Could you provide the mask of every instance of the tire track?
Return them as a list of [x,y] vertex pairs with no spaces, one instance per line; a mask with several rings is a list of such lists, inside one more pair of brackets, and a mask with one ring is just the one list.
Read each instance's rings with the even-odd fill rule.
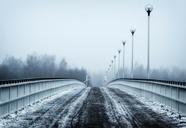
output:
[[137,127],[142,128],[173,128],[177,127],[176,124],[172,123],[175,122],[171,119],[167,117],[165,117],[157,113],[156,113],[147,107],[132,96],[118,89],[109,88],[108,90],[109,90],[111,96],[120,103],[120,105],[124,111],[126,111],[131,119],[136,123]]
[[62,116],[62,114],[66,114],[64,113],[71,104],[75,101],[84,93],[86,89],[84,89],[82,90],[69,98],[69,99],[62,103],[61,102],[63,98],[63,101],[64,100],[63,96],[61,100],[60,98],[59,100],[60,101],[54,104],[56,105],[48,110],[50,111],[47,111],[44,115],[40,116],[38,120],[37,121],[32,124],[34,125],[29,126],[29,128],[44,127],[51,128],[55,127],[55,128],[59,126],[58,122]]
[[80,96],[74,98],[70,103],[65,106],[63,111],[57,115],[57,120],[54,120],[50,126],[48,127],[50,128],[54,128],[61,127],[59,128],[69,127],[71,122],[70,120],[71,120],[74,114],[78,112],[78,111],[82,106],[82,105],[88,94],[90,90],[89,86]]
[[108,117],[106,113],[105,102],[104,96],[103,95],[100,89],[101,88],[96,87],[92,87],[87,98],[84,102],[82,107],[79,111],[79,112],[75,114],[71,121],[71,125],[70,128],[115,128],[113,127],[117,128],[116,125],[115,125],[110,122]]
[[104,94],[106,101],[106,105],[105,103],[107,110],[107,114],[108,114],[111,121],[116,123],[118,128],[138,128],[138,124],[133,120],[129,114],[126,109],[125,110],[121,104],[120,106],[120,102],[118,102],[115,100],[114,99],[110,93],[106,88],[103,88],[101,89],[103,94]]

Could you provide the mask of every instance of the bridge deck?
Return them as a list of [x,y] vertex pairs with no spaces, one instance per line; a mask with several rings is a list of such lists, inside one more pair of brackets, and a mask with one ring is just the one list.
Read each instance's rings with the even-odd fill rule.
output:
[[88,88],[76,90],[72,91],[71,93],[67,93],[44,104],[39,107],[35,110],[19,115],[15,118],[10,119],[10,121],[5,123],[4,127],[17,127],[22,128],[20,127],[41,128],[39,127],[48,128],[54,128],[59,127],[70,128],[68,127],[77,128],[104,128],[102,127],[108,128],[119,127],[126,128],[130,127],[139,128],[141,127],[146,128],[158,128],[177,127],[178,123],[177,121],[165,115],[155,112],[136,99],[136,98],[124,92],[117,89],[109,88],[98,88],[94,87],[92,88]]

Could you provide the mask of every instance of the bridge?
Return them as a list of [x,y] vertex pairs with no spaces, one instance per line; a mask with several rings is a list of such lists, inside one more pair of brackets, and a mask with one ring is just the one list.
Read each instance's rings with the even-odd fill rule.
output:
[[[186,19],[185,14],[185,1],[152,1],[153,5],[147,4],[141,12],[145,2],[137,0],[133,1],[71,1],[10,1],[0,1],[0,41],[1,50],[0,59],[0,128],[186,128],[186,71],[184,65],[185,61],[185,23]],[[113,55],[112,50],[116,45],[118,49]],[[152,25],[152,47],[151,44],[151,23]],[[72,64],[68,63],[65,58],[69,59]],[[93,79],[99,82],[92,84]],[[130,40],[126,37],[130,34]],[[94,75],[94,71],[99,75]],[[52,53],[56,55],[47,55]]]
[[179,127],[185,127],[186,125],[185,119],[186,109],[186,82],[164,81],[149,79],[123,79],[123,78],[112,80],[102,87],[90,87],[84,84],[88,82],[83,82],[73,79],[49,78],[44,79],[29,79],[19,80],[1,81],[0,86],[0,127],[20,127],[29,127],[33,128],[37,127],[54,128],[58,127],[65,128],[86,128],[90,127],[95,128],[103,127],[108,128],[119,127],[126,128],[130,127],[139,128],[156,128]]

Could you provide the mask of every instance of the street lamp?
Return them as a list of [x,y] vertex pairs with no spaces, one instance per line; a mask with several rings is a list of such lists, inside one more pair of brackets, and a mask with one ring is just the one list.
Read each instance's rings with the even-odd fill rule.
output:
[[114,56],[114,79],[116,75],[116,56]]
[[112,76],[110,75],[112,75],[111,72],[112,72],[111,67],[111,63],[109,66],[109,80],[110,80]]
[[147,53],[147,79],[149,79],[150,75],[150,13],[152,12],[153,8],[153,6],[149,4],[145,6],[145,9],[148,15],[148,40]]
[[124,68],[125,64],[125,47],[126,41],[124,41],[122,42],[123,46],[123,79],[125,76],[125,66]]
[[107,70],[107,83],[109,80],[109,67]]
[[132,37],[132,56],[131,69],[131,78],[133,78],[133,51],[134,47],[133,49],[134,43],[134,34],[136,30],[134,29],[129,30],[131,31]]
[[111,63],[112,73],[113,74],[111,75],[113,80],[114,76],[114,69],[113,60],[111,60]]
[[108,71],[106,70],[104,78],[105,83],[109,82],[108,81],[107,79],[108,75]]
[[118,50],[118,79],[120,76],[120,70],[119,72],[120,68],[120,56],[121,50]]

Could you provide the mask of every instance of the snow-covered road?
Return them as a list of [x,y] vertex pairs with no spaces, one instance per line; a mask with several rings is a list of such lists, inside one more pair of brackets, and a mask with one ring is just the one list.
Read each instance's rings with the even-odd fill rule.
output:
[[121,127],[125,127],[142,128],[165,128],[176,127],[177,125],[177,121],[175,120],[155,112],[151,109],[139,101],[134,97],[118,89],[110,88],[108,89],[104,88],[103,91],[103,93],[107,93],[104,95],[109,98],[106,98],[108,107],[107,109],[110,116],[109,117],[111,121],[117,124],[120,124]]
[[26,127],[35,128],[96,128],[167,128],[182,127],[179,125],[179,121],[164,114],[153,111],[150,107],[144,104],[136,98],[116,88],[110,88],[86,87],[79,87],[77,88],[71,88],[65,91],[60,94],[44,100],[37,103],[22,110],[15,114],[11,114],[8,116],[0,119],[0,127],[9,128],[28,128]]

